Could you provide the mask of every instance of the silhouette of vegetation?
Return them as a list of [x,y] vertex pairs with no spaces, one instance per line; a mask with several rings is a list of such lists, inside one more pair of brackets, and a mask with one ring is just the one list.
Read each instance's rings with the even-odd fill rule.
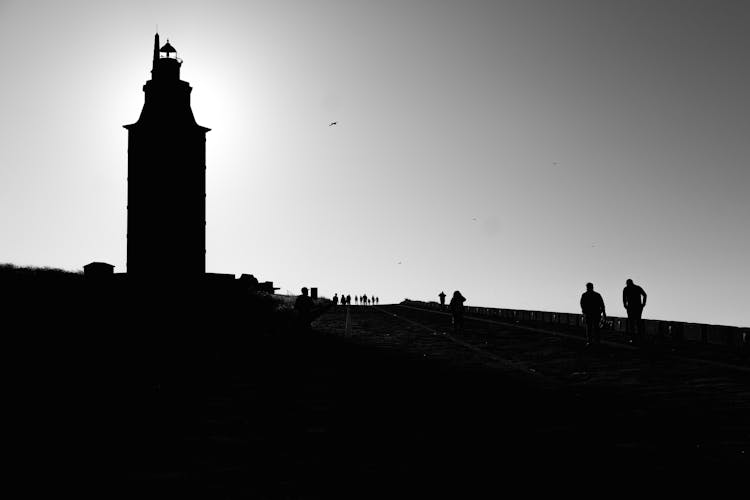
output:
[[0,263],[0,279],[5,279],[23,277],[53,278],[68,277],[74,276],[79,277],[83,275],[83,271],[72,271],[51,267],[17,266],[10,263]]

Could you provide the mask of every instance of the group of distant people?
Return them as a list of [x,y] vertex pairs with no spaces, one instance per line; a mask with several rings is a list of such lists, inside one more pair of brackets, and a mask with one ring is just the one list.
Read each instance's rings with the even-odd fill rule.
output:
[[[643,288],[635,284],[632,279],[627,279],[622,294],[623,305],[627,312],[627,319],[626,331],[629,337],[629,343],[634,344],[641,343],[644,335],[645,323],[642,317],[642,311],[646,305],[647,295]],[[600,330],[602,322],[606,321],[606,311],[603,299],[600,294],[594,291],[594,285],[589,282],[586,286],[586,291],[581,295],[580,303],[585,325],[587,346],[600,342]]]
[[[298,326],[304,329],[309,329],[311,321],[317,316],[322,309],[321,306],[316,307],[315,302],[309,295],[309,291],[307,287],[302,287],[300,295],[295,299],[294,308],[295,316]],[[365,294],[353,297],[355,305],[375,305],[379,304],[379,297],[373,296],[369,297]],[[333,306],[342,305],[351,305],[352,299],[351,295],[347,295],[335,293],[332,299]]]
[[[641,344],[644,335],[645,323],[642,317],[643,310],[646,305],[647,295],[643,288],[635,284],[632,279],[627,279],[622,294],[623,304],[627,312],[628,319],[626,329],[631,344]],[[584,319],[586,335],[586,346],[600,342],[600,331],[602,324],[606,319],[606,311],[603,299],[600,294],[594,291],[594,285],[589,282],[586,286],[586,291],[581,295],[580,304]],[[463,318],[465,297],[456,289],[449,304],[454,332],[459,333],[463,327]],[[445,309],[446,294],[442,290],[439,296],[441,308]]]
[[[368,297],[365,293],[361,296],[354,296],[355,305],[375,305],[379,304],[379,298],[374,296]],[[341,304],[342,305],[351,305],[351,301],[352,299],[351,295],[341,295],[341,298],[336,292],[332,299],[332,301],[334,306]]]
[[[635,344],[641,343],[644,335],[645,323],[641,315],[646,305],[647,295],[643,288],[635,284],[632,279],[627,279],[622,294],[623,305],[627,312],[628,319],[626,329],[630,343]],[[580,305],[584,320],[587,346],[600,343],[600,331],[603,323],[607,318],[605,305],[602,297],[599,293],[595,292],[593,283],[589,282],[586,286],[586,290],[580,298]],[[453,294],[448,306],[451,313],[454,333],[458,333],[463,329],[464,303],[466,299],[457,289]],[[309,318],[313,307],[313,301],[308,295],[308,288],[302,288],[302,293],[295,302],[295,309],[300,317]],[[370,297],[364,294],[353,298],[355,305],[379,305],[379,298],[374,296]],[[351,305],[352,296],[335,293],[332,299],[333,305]],[[445,300],[447,296],[443,290],[439,295],[441,308],[445,310]]]

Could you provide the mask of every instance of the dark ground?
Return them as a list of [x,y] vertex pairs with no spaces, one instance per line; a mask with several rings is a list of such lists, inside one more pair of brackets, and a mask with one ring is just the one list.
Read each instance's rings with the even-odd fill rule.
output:
[[597,491],[599,484],[616,489],[653,483],[685,485],[698,479],[722,484],[747,478],[750,435],[748,373],[662,355],[605,346],[584,351],[581,341],[469,320],[460,345],[430,330],[447,326],[445,316],[400,307],[352,308],[347,332],[345,307],[330,311],[314,323],[314,331],[301,332],[259,324],[228,309],[190,320],[190,307],[131,316],[98,303],[107,312],[82,321],[63,307],[36,316],[30,311],[11,311],[19,322],[5,332],[9,388],[6,410],[13,475],[30,497],[46,491],[96,497],[229,498],[428,498],[443,494],[458,498],[485,498],[520,488],[523,494]]

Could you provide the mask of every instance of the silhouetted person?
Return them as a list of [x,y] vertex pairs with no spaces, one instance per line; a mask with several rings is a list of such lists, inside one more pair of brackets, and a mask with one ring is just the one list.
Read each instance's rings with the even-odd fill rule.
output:
[[[642,319],[642,311],[646,304],[647,294],[640,286],[634,284],[632,279],[626,279],[626,286],[623,290],[623,304],[627,312],[628,319],[627,324],[627,332],[630,338],[629,341],[632,343],[640,343],[644,335],[644,322]],[[641,296],[643,299],[641,302]]]
[[339,298],[337,294],[334,294],[334,296],[332,300],[334,306],[337,306],[339,301]]
[[376,299],[376,304],[379,304],[379,297],[376,297],[375,301]]
[[449,305],[451,310],[452,316],[452,320],[455,334],[463,329],[463,323],[464,303],[466,299],[461,295],[460,291],[456,290],[453,295]]
[[359,301],[359,297],[357,296],[355,296],[355,305],[358,305]]
[[445,307],[445,301],[446,295],[443,290],[441,292],[439,295],[441,309],[444,309]]
[[302,294],[298,296],[295,302],[294,308],[296,312],[299,323],[304,329],[309,329],[312,318],[313,300],[308,295],[308,289],[304,286],[301,290]]
[[351,305],[351,295],[347,295],[347,305]]
[[581,295],[580,304],[585,322],[587,346],[596,343],[600,343],[600,322],[602,318],[606,319],[606,314],[604,302],[600,294],[594,291],[594,287],[592,283],[586,283],[586,291]]
[[363,295],[362,300],[364,304],[365,305],[369,305],[368,298],[365,293],[365,295]]

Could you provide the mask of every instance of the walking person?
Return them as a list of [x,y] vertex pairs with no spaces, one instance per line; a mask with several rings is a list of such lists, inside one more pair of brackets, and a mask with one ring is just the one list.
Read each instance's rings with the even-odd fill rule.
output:
[[589,282],[586,285],[586,292],[583,293],[580,300],[581,309],[584,316],[586,336],[586,345],[587,347],[594,343],[600,343],[600,322],[602,319],[606,320],[606,312],[603,299],[599,293],[595,292],[593,284]]
[[464,305],[463,305],[466,300],[461,294],[459,290],[455,290],[449,305],[451,310],[452,316],[452,321],[454,329],[454,333],[459,333],[463,328],[463,321]]
[[634,284],[632,279],[627,279],[625,287],[622,294],[623,304],[627,312],[628,319],[626,327],[629,338],[629,343],[633,344],[637,344],[641,343],[644,337],[644,322],[642,318],[642,311],[646,304],[647,296],[646,292],[639,286]]

